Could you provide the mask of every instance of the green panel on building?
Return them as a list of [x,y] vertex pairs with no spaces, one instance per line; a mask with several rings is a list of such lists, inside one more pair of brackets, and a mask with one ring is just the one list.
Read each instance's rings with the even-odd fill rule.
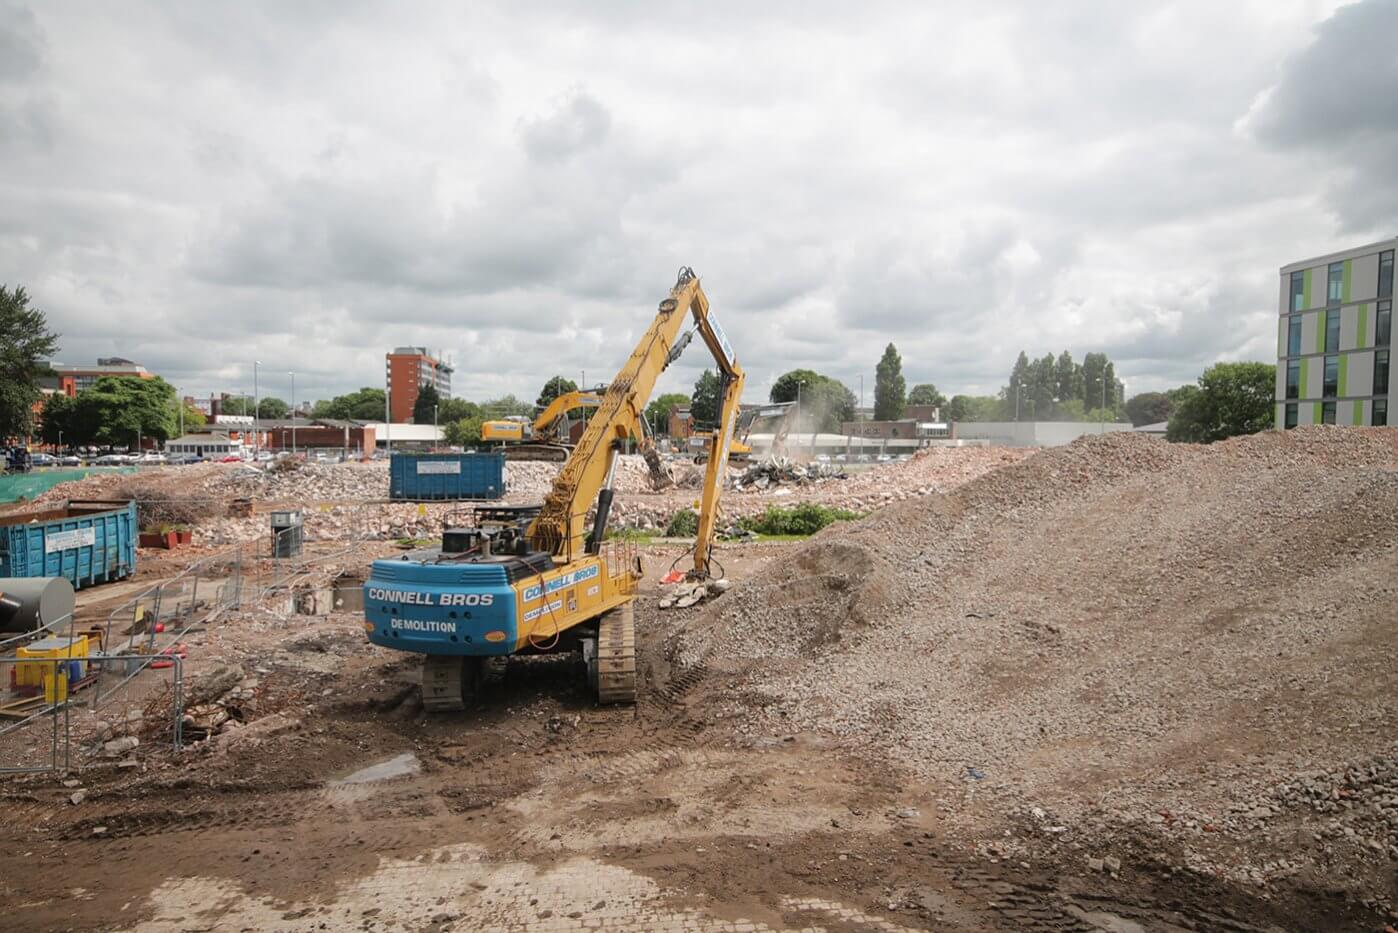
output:
[[1308,309],[1313,306],[1311,300],[1312,292],[1312,269],[1306,269],[1303,273],[1303,307]]
[[1367,317],[1368,307],[1367,303],[1360,303],[1358,307],[1356,339],[1356,349],[1365,349],[1367,337]]
[[1355,400],[1353,404],[1353,417],[1352,424],[1357,425],[1364,425],[1363,408],[1363,400]]
[[1347,363],[1349,358],[1349,354],[1340,354],[1338,361],[1338,379],[1337,394],[1342,397],[1349,394],[1347,391]]
[[1322,402],[1317,401],[1313,403],[1313,423],[1318,425],[1322,423],[1323,418],[1322,407]]
[[1308,366],[1309,360],[1305,358],[1301,358],[1299,368],[1299,379],[1298,396],[1303,397],[1308,394]]
[[1343,264],[1342,283],[1342,302],[1349,302],[1351,298],[1352,268],[1353,264],[1353,260],[1345,260]]

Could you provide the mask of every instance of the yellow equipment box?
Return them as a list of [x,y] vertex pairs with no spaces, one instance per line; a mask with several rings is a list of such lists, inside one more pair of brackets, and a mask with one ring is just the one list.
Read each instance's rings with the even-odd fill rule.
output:
[[[42,688],[46,701],[50,703],[66,701],[70,684],[81,680],[86,674],[90,651],[88,636],[46,638],[17,649],[16,658],[36,660],[30,663],[14,664],[14,687],[19,688]],[[50,664],[36,663],[40,659],[52,659],[55,663]]]

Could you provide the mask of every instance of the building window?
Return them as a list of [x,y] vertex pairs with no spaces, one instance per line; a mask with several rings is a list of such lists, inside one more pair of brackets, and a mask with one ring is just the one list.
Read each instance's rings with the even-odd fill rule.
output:
[[1289,319],[1288,328],[1288,335],[1287,354],[1291,356],[1298,356],[1301,352],[1302,321],[1299,316],[1293,316]]
[[1285,395],[1286,399],[1299,399],[1300,366],[1300,360],[1290,360],[1287,364],[1286,374]]
[[1296,428],[1298,421],[1298,405],[1294,403],[1285,404],[1284,427],[1287,429]]
[[1390,352],[1387,348],[1375,351],[1374,364],[1374,381],[1373,394],[1377,395],[1389,393],[1389,376]]
[[1330,401],[1322,403],[1322,424],[1333,425],[1336,423],[1336,402]]
[[1326,397],[1334,397],[1338,395],[1338,356],[1331,355],[1324,358],[1324,374],[1322,395]]
[[1320,348],[1320,352],[1334,352],[1339,349],[1340,315],[1340,310],[1328,310],[1326,314],[1325,321],[1324,344]]
[[1380,301],[1377,306],[1375,346],[1382,347],[1389,346],[1391,341],[1391,301]]
[[1341,302],[1343,290],[1343,274],[1344,266],[1343,262],[1329,264],[1328,281],[1327,304],[1336,305]]
[[1380,254],[1377,296],[1381,298],[1392,298],[1393,281],[1394,251],[1388,251]]
[[1387,399],[1375,399],[1372,404],[1372,414],[1371,423],[1375,426],[1387,426]]
[[1305,271],[1296,271],[1291,274],[1290,283],[1290,310],[1294,312],[1304,310],[1305,302],[1304,292],[1305,286]]

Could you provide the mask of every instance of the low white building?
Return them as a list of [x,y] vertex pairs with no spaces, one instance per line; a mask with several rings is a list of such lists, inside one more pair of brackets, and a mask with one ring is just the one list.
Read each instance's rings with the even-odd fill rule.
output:
[[165,443],[166,454],[193,454],[207,458],[219,458],[242,453],[243,445],[241,439],[230,439],[227,435],[216,433],[202,433],[198,434],[188,434]]

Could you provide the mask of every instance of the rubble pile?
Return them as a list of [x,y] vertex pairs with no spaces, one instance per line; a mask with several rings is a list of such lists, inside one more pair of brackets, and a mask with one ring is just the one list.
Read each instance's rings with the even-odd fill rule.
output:
[[[268,469],[246,464],[206,464],[144,471],[138,476],[97,475],[54,487],[40,501],[107,497],[139,478],[141,489],[174,502],[198,505],[196,545],[214,547],[257,540],[267,534],[266,510],[293,507],[304,511],[306,541],[325,541],[364,537],[384,539],[425,539],[439,535],[446,515],[471,503],[404,503],[387,501],[388,466],[386,461],[327,463],[310,461],[291,469]],[[731,483],[720,503],[720,527],[729,527],[741,518],[761,515],[769,505],[810,502],[861,512],[950,489],[989,470],[1030,456],[1031,450],[967,447],[925,450],[908,462],[887,463],[845,473],[841,466],[773,459],[744,468],[730,464],[726,474]],[[683,460],[664,463],[676,485],[659,492],[652,488],[650,471],[640,455],[624,455],[618,460],[612,527],[662,531],[679,509],[695,508],[705,468]],[[506,494],[501,504],[538,504],[546,497],[562,465],[539,461],[513,461],[506,463]],[[250,500],[256,507],[250,516],[229,507],[237,500]]]
[[[1276,785],[1291,787],[1282,801],[1306,800],[1348,811],[1361,793],[1334,780],[1314,791],[1303,776],[1350,762],[1391,760],[1398,723],[1398,628],[1393,625],[1398,565],[1398,430],[1310,427],[1195,447],[1124,433],[1085,438],[981,477],[948,494],[901,502],[802,545],[763,575],[688,613],[667,648],[678,668],[748,669],[734,692],[715,694],[716,714],[734,717],[751,737],[813,729],[881,755],[930,782],[964,783],[974,768],[977,792],[1015,807],[1038,806],[1060,822],[1140,823],[1177,834],[1229,825],[1222,816],[1277,810]],[[1358,859],[1389,857],[1393,797],[1387,775],[1367,798],[1382,821],[1304,831]]]
[[773,456],[752,464],[739,476],[732,481],[732,489],[739,490],[750,487],[762,490],[772,485],[787,484],[803,485],[830,479],[845,479],[847,475],[843,467],[834,463],[811,462],[802,464],[785,457]]

